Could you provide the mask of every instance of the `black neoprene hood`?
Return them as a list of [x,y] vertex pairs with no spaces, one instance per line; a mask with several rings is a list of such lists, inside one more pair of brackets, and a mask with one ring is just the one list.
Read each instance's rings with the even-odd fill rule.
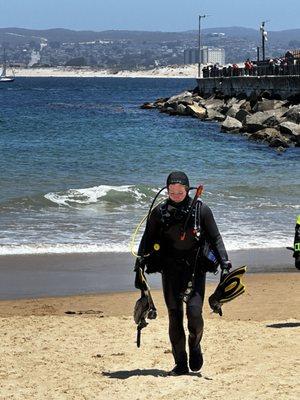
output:
[[189,188],[189,180],[187,176],[184,172],[180,171],[174,171],[170,173],[167,179],[167,187],[172,184],[174,184],[178,183],[183,185]]

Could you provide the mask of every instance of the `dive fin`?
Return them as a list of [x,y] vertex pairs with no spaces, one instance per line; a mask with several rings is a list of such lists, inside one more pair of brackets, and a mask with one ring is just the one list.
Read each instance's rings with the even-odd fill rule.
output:
[[146,318],[151,319],[155,319],[157,316],[157,311],[153,301],[148,283],[143,272],[141,268],[139,268],[139,272],[143,288],[141,291],[141,297],[137,301],[135,305],[133,314],[134,320],[137,325],[137,347],[140,347],[141,339],[141,330],[147,326]]
[[215,313],[219,313],[219,315],[222,315],[221,305],[225,303],[231,301],[245,292],[245,287],[241,280],[242,277],[246,271],[247,267],[246,266],[242,266],[227,274],[220,282],[214,292],[209,298],[209,302],[210,306]]

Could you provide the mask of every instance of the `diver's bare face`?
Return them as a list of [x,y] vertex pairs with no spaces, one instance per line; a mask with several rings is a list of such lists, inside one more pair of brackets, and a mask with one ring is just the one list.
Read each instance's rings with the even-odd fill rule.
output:
[[175,184],[170,184],[168,188],[168,193],[169,197],[173,202],[178,203],[182,202],[185,198],[187,194],[187,191],[185,186],[181,184],[177,183]]

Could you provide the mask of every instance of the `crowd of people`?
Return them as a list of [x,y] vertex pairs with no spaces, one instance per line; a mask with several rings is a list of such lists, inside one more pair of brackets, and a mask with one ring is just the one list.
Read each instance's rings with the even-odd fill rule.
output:
[[252,61],[248,58],[242,66],[235,63],[224,66],[217,63],[213,65],[209,65],[205,66],[202,70],[203,74],[203,78],[214,77],[248,76],[277,75],[300,75],[300,57],[296,57],[292,52],[288,51],[284,56],[285,57],[272,58],[262,61]]

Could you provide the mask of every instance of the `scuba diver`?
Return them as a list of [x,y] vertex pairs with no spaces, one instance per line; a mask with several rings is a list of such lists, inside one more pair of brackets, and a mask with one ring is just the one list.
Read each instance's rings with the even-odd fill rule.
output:
[[[168,374],[175,376],[189,373],[189,368],[193,371],[199,371],[203,364],[203,356],[201,350],[201,341],[203,333],[204,324],[202,312],[205,290],[206,271],[216,272],[219,264],[224,277],[229,273],[231,266],[222,238],[217,226],[211,209],[199,199],[203,187],[198,187],[194,198],[190,198],[189,191],[191,190],[188,177],[184,172],[175,171],[169,174],[166,184],[168,198],[153,208],[154,200],[149,212],[144,233],[140,243],[135,269],[135,287],[141,289],[144,282],[140,282],[140,270],[150,273],[155,272],[161,272],[164,297],[168,312],[169,322],[169,334],[175,366]],[[186,349],[186,337],[184,327],[184,302],[186,306],[187,324],[189,334],[188,339],[189,358]],[[206,257],[204,257],[204,248],[207,248]]]

